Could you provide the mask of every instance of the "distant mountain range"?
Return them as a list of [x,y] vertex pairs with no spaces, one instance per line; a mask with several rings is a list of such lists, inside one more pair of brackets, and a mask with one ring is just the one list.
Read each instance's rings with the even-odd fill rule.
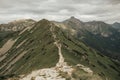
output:
[[43,19],[39,21],[35,21],[31,19],[14,21],[7,24],[1,24],[0,27],[0,76],[0,80],[119,80],[120,78],[120,40],[119,23],[109,24],[106,23],[101,21],[83,22],[78,19],[74,17],[72,17],[62,22],[53,21],[49,21],[45,19]]
[[95,21],[87,22],[83,22],[78,19],[74,18],[76,17],[71,17],[71,18],[66,20],[59,24],[64,24],[66,26],[75,30],[76,31],[76,35],[74,35],[85,43],[93,48],[94,48],[99,51],[105,55],[106,55],[115,59],[116,59],[120,60],[120,49],[119,51],[120,47],[120,32],[118,30],[119,26],[120,27],[119,23],[115,23],[111,25],[101,21]]
[[116,22],[113,24],[111,25],[120,32],[120,23]]
[[35,21],[31,19],[23,19],[21,20],[16,20],[12,22],[10,22],[7,24],[0,24],[0,31],[19,31],[27,27],[32,26],[32,24],[33,24],[37,21]]

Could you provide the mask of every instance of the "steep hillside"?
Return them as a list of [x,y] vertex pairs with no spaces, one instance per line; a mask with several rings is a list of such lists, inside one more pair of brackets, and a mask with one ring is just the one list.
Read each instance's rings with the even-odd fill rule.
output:
[[112,24],[112,27],[118,30],[119,33],[120,31],[120,23],[116,22]]
[[105,55],[106,55],[115,59],[120,60],[120,43],[119,45],[120,41],[120,34],[117,30],[117,29],[114,28],[110,25],[100,21],[84,22],[82,22],[79,20],[75,18],[72,18],[72,21],[71,18],[67,20],[67,24],[66,21],[66,20],[61,24],[65,24],[63,25],[68,26],[73,29],[77,32],[76,36],[81,40],[87,44],[95,49],[96,49]]
[[[47,24],[46,20],[44,24],[44,20],[41,21],[37,23],[36,23],[35,27],[30,30],[27,30],[25,31],[17,37],[10,38],[15,42],[11,49],[4,55],[1,57],[4,57],[6,55],[6,57],[2,60],[0,66],[1,64],[1,74],[14,73],[18,73],[16,74],[23,73],[27,73],[31,71],[36,69],[41,68],[49,67],[55,64],[53,61],[55,61],[56,62],[58,58],[57,55],[58,55],[56,51],[57,51],[57,48],[52,44],[51,43],[53,42],[53,38],[51,38],[51,36],[50,32],[48,28],[49,28],[49,24]],[[55,56],[56,56],[55,60],[52,58],[49,59],[49,61],[46,61],[46,57],[48,56],[50,57]],[[49,48],[54,48],[54,50],[53,50]],[[51,55],[52,53],[56,55]],[[52,64],[48,64],[51,62],[52,62]],[[41,65],[37,64],[40,63],[41,63]],[[48,54],[47,55],[47,56],[44,55]],[[13,69],[11,68],[14,67]],[[35,58],[35,62],[34,60]],[[4,62],[4,66],[3,64]],[[18,68],[19,66],[19,70]],[[51,53],[48,53],[49,52]],[[45,65],[42,65],[43,64]]]
[[[90,47],[75,36],[77,32],[73,29],[59,24],[58,23],[54,23],[44,19],[40,21],[35,23],[33,27],[29,29],[26,29],[16,35],[15,35],[8,40],[7,43],[12,42],[12,44],[7,51],[0,56],[2,59],[0,62],[0,79],[3,80],[9,78],[9,80],[119,80],[120,78],[120,64],[107,57],[103,55],[98,51]],[[2,47],[7,46],[4,43]]]

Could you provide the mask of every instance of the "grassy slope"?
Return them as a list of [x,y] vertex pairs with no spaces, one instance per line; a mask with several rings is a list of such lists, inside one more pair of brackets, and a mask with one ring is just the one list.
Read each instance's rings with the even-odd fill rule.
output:
[[65,58],[65,60],[71,64],[75,65],[80,63],[85,65],[91,68],[94,72],[94,74],[96,74],[100,76],[105,80],[106,78],[106,77],[111,80],[119,80],[120,78],[120,67],[119,65],[115,65],[108,57],[101,55],[102,54],[89,47],[76,38],[70,35],[67,34],[71,34],[64,31],[60,31],[62,30],[58,31],[57,29],[56,35],[57,33],[59,37],[64,46],[62,48],[63,54]]
[[[24,33],[19,36],[17,41],[12,48],[13,49],[10,49],[8,53],[7,58],[3,60],[0,64],[1,65],[6,62],[9,61],[7,65],[0,70],[0,71],[7,70],[4,73],[4,74],[9,70],[11,69],[6,69],[10,62],[14,60],[9,60],[12,58],[14,59],[15,58],[21,54],[22,52],[27,51],[27,52],[23,57],[10,67],[10,68],[14,68],[8,73],[6,74],[15,74],[28,73],[34,70],[42,68],[55,66],[55,65],[58,61],[58,57],[57,48],[53,43],[54,41],[52,37],[52,35],[49,29],[50,28],[49,23],[50,22],[44,20],[42,21],[41,21],[37,23],[36,24],[34,28],[29,31],[25,31]],[[20,46],[21,47],[16,48],[16,46],[18,46],[22,41],[26,40],[25,43]],[[47,24],[45,23],[47,22]],[[31,32],[33,33],[30,33]]]
[[[0,70],[0,72],[4,70],[6,70],[2,75],[6,73],[7,72],[7,74],[26,74],[34,70],[51,67],[56,65],[55,64],[58,62],[58,51],[56,47],[53,43],[54,41],[52,37],[52,35],[49,29],[50,27],[49,22],[45,20],[43,20],[39,22],[29,31],[26,31],[18,37],[15,37],[19,39],[17,41],[14,45],[9,51],[6,59],[5,59],[1,62],[0,63],[0,67],[4,63],[10,60],[10,62],[13,61],[9,59],[13,58],[14,59],[15,57],[20,55],[22,52],[27,51],[27,53],[19,60],[8,69],[6,69],[9,64],[9,61],[7,65]],[[62,52],[65,59],[68,63],[69,64],[75,66],[73,65],[79,64],[79,63],[89,67],[93,70],[96,75],[100,76],[105,80],[106,77],[110,79],[111,80],[119,80],[120,78],[120,70],[119,65],[114,63],[107,57],[100,54],[100,53],[89,47],[82,42],[75,38],[76,37],[71,36],[69,32],[61,30],[60,28],[56,27],[55,30],[55,32],[57,36],[61,41],[62,45]],[[17,48],[15,47],[18,46],[23,40],[26,40],[24,44]],[[78,69],[78,71],[77,73],[73,75],[76,76],[76,74],[83,74],[84,72]],[[10,69],[10,72],[7,71],[9,71]]]
[[104,37],[98,34],[99,35],[95,35],[88,31],[86,31],[82,33],[85,33],[81,35],[80,33],[78,36],[78,38],[85,37],[81,39],[81,40],[87,44],[95,49],[98,49],[96,50],[101,51],[102,54],[106,55],[115,59],[116,59],[120,60],[119,56],[120,56],[119,52],[120,52],[119,48],[120,48],[119,46],[120,44],[117,43],[120,43],[120,37],[119,39],[120,34],[116,31],[117,32],[113,31],[113,35],[112,35],[109,37]]
[[12,38],[14,36],[16,36],[14,35],[18,33],[19,32],[6,31],[0,31],[0,48],[6,43],[8,39]]
[[[119,59],[118,60],[120,59],[119,56],[120,56],[119,52],[120,52],[119,48],[119,44],[117,43],[120,43],[120,40],[118,39],[119,37],[118,38],[119,34],[114,35],[110,37],[106,38],[99,35],[94,35],[90,33],[87,33],[84,35],[85,37],[82,41],[86,43],[90,46],[100,51],[105,55],[106,55],[115,59]],[[115,39],[116,40],[111,40],[111,39]]]

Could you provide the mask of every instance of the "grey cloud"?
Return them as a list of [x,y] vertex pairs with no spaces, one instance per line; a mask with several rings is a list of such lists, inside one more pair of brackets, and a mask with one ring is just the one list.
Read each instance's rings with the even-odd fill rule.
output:
[[84,21],[93,20],[100,20],[105,21],[110,23],[116,21],[120,22],[119,16],[120,16],[119,12],[120,13],[119,9],[120,5],[120,0],[1,0],[0,3],[0,22],[7,22],[15,19],[24,18],[30,18],[37,19],[46,18],[50,20],[56,20],[61,21],[71,16],[75,16],[80,19]]
[[120,0],[108,0],[108,2],[107,0],[108,4],[112,4],[117,5],[115,4],[120,4]]

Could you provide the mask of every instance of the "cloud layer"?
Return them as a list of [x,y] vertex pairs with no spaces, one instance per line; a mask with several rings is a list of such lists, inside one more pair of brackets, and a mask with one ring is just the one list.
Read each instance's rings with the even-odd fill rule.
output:
[[66,19],[70,17],[70,16],[74,16],[83,21],[88,21],[97,20],[104,21],[110,23],[116,22],[120,22],[120,0],[0,0],[0,23],[2,23],[18,19],[28,18],[32,18],[33,19],[39,20],[43,18],[49,19],[50,20],[54,20],[61,21]]

